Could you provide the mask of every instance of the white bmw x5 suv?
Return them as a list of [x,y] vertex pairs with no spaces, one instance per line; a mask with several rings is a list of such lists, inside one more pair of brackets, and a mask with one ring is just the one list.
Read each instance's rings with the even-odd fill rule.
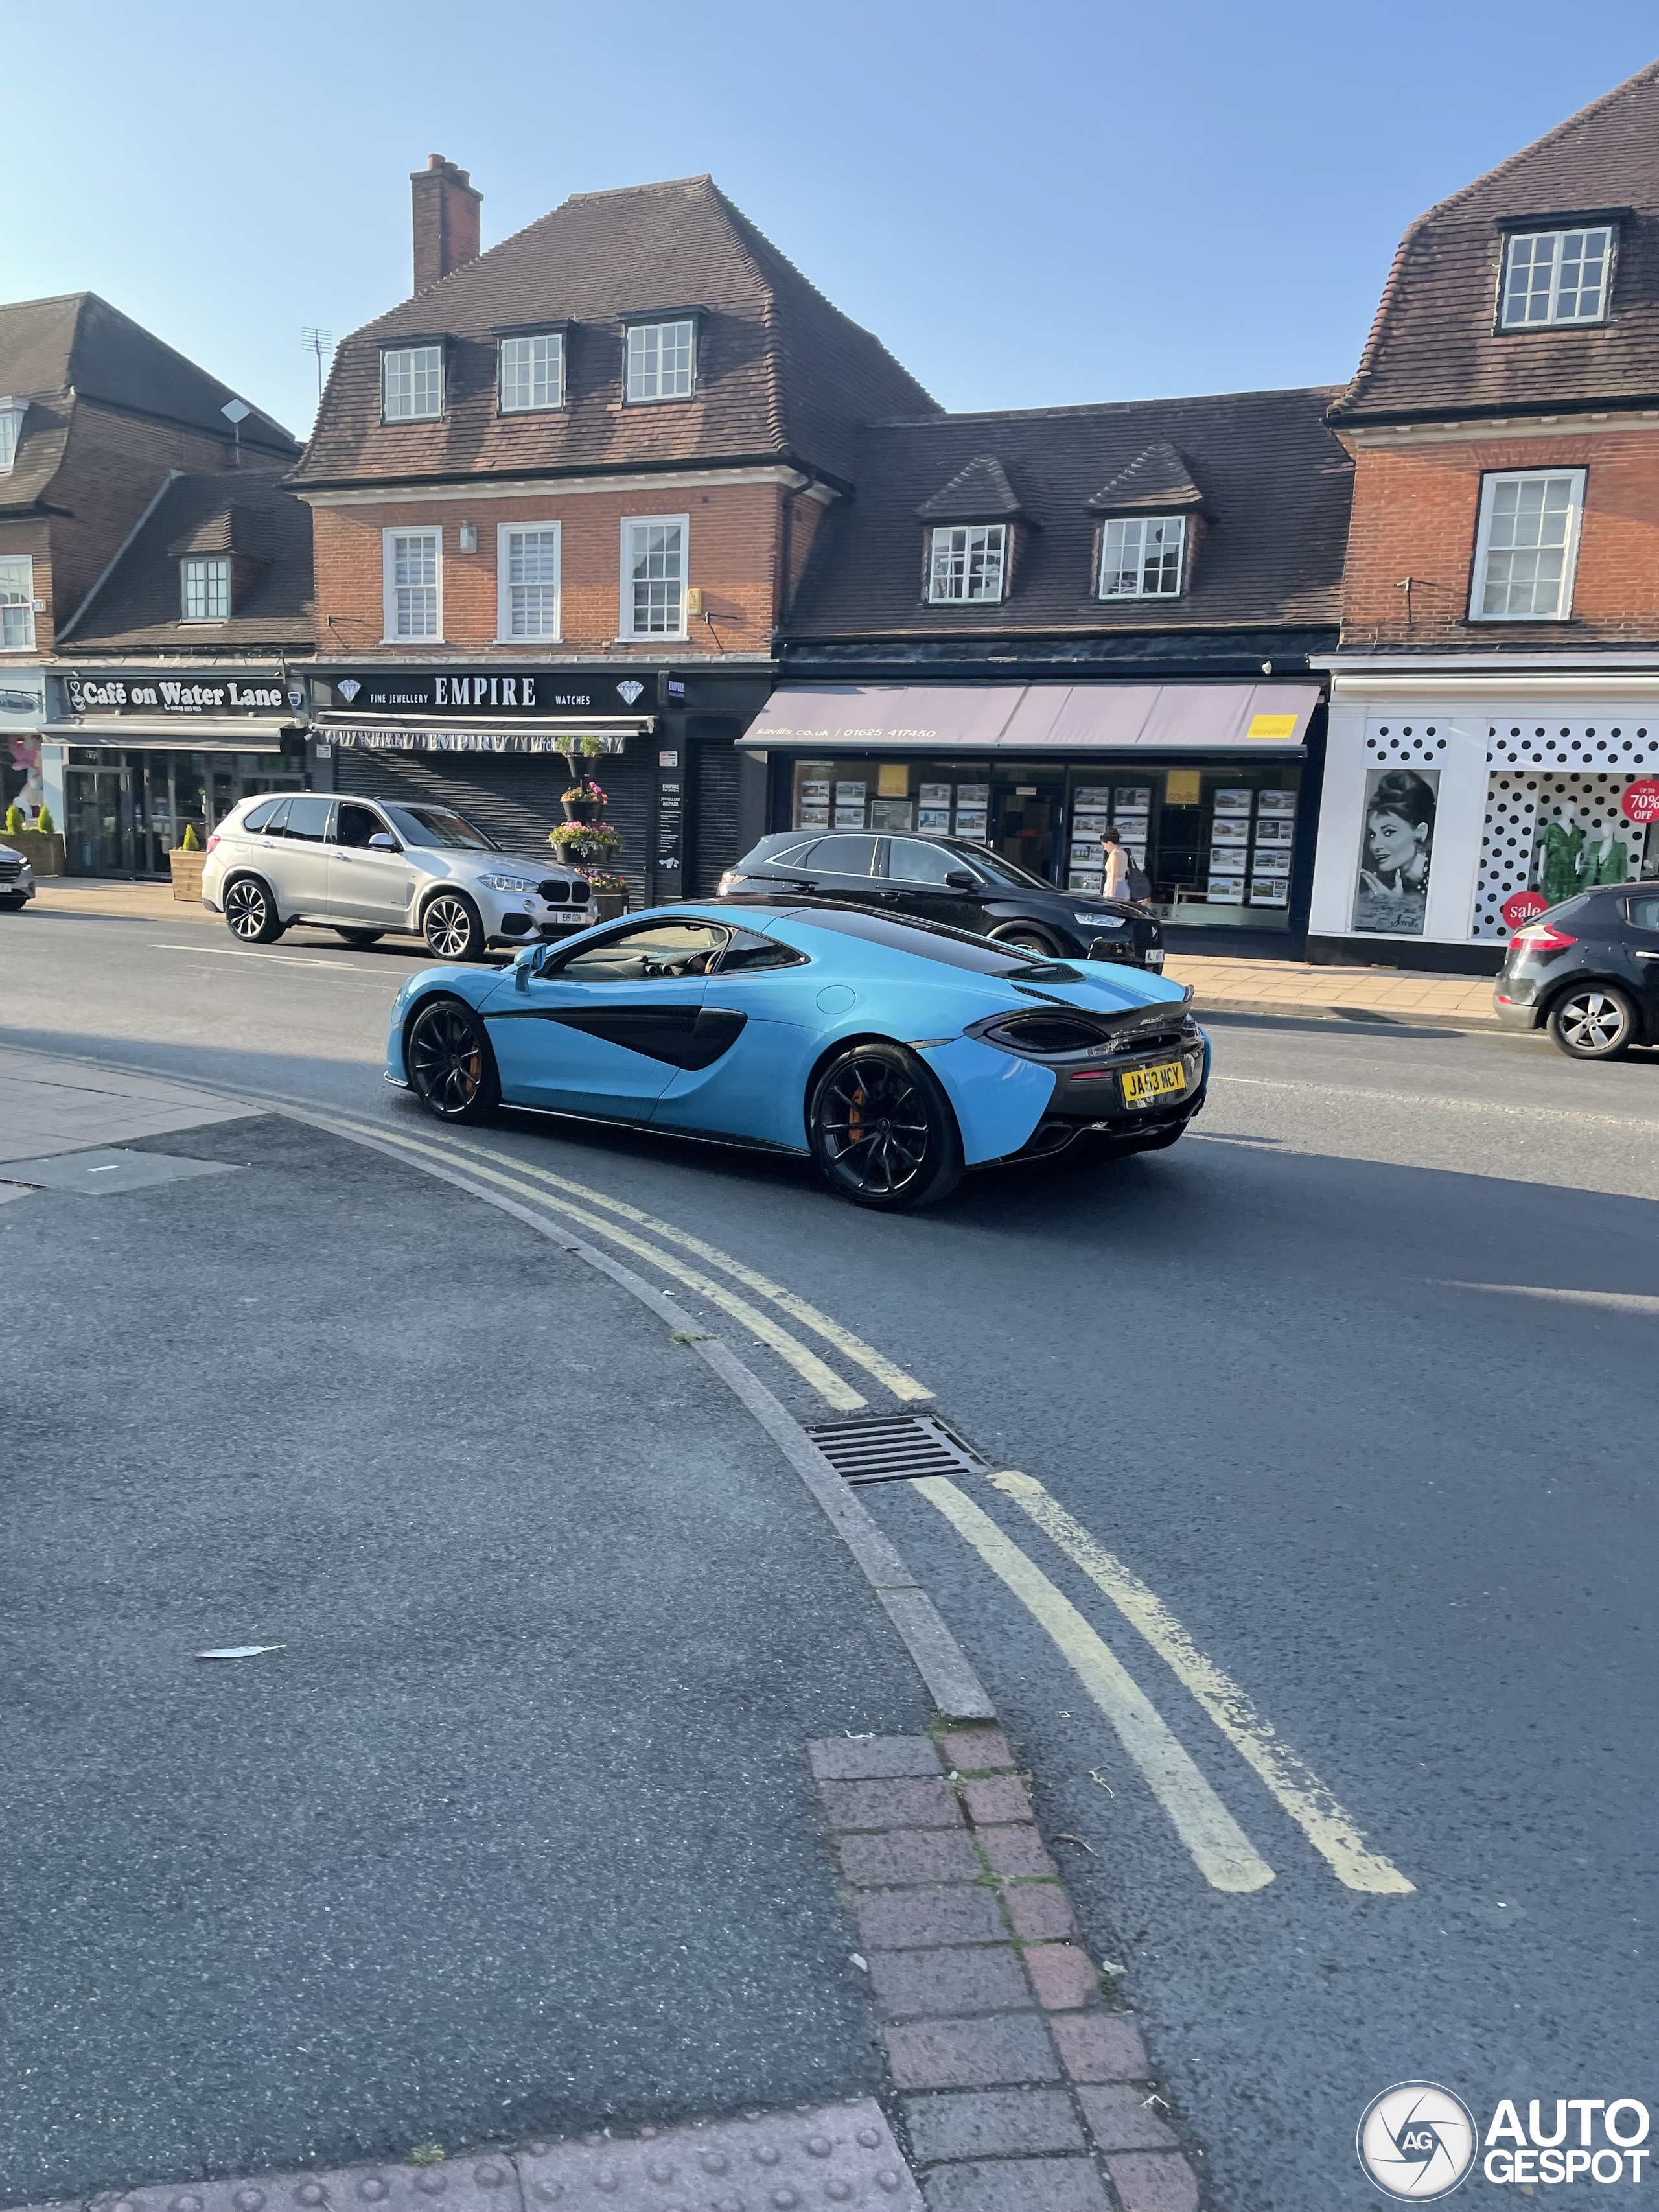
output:
[[578,872],[558,864],[506,855],[483,830],[442,805],[294,793],[240,801],[209,838],[202,901],[245,943],[270,943],[301,920],[331,927],[351,945],[368,945],[390,933],[419,935],[439,960],[464,962],[488,947],[560,937],[597,920],[592,886]]

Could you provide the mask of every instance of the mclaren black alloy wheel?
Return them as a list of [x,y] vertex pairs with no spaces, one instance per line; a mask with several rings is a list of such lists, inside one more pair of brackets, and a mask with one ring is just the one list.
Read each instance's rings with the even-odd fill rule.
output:
[[470,899],[457,892],[441,891],[431,898],[422,914],[422,933],[428,950],[440,960],[459,963],[480,957],[484,949],[484,933],[479,913]]
[[284,929],[272,894],[259,878],[249,876],[234,878],[225,889],[222,902],[226,922],[231,933],[246,943],[271,943],[282,936]]
[[1570,1057],[1581,1060],[1609,1060],[1623,1056],[1636,1038],[1638,1027],[1635,1006],[1622,991],[1608,984],[1589,983],[1571,987],[1554,1002],[1548,1017],[1548,1032],[1554,1043]]
[[955,1188],[963,1171],[961,1140],[953,1113],[939,1084],[916,1055],[895,1043],[878,1042],[848,1048],[823,1073],[813,1091],[807,1116],[813,1158],[830,1189],[856,1204],[881,1210],[904,1211],[938,1202]]
[[406,1032],[404,1052],[406,1068],[412,1089],[428,1110],[439,1118],[453,1121],[474,1121],[486,1117],[500,1102],[499,1079],[492,1051],[481,1018],[458,1000],[444,998],[425,1003]]

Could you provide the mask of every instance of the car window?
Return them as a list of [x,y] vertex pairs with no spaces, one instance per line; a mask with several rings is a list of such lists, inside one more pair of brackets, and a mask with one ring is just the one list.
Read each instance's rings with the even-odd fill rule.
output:
[[289,803],[286,796],[262,800],[251,807],[240,825],[242,830],[251,833],[264,831]]
[[639,925],[578,949],[551,970],[562,980],[603,981],[671,979],[705,975],[731,933],[718,926],[690,921]]
[[804,963],[807,956],[750,930],[735,930],[719,962],[718,971],[721,975]]
[[333,802],[328,797],[295,797],[290,802],[283,834],[289,838],[320,842],[325,838]]
[[1659,933],[1659,896],[1637,896],[1626,901],[1626,912],[1631,924],[1639,929]]
[[794,864],[810,866],[811,873],[832,873],[840,875],[868,876],[872,873],[877,839],[868,836],[834,836],[820,840],[811,848],[809,862]]
[[802,902],[794,917],[804,923],[951,965],[986,974],[1036,979],[1043,975],[1082,981],[1080,973],[1059,963],[1034,960],[1027,951],[1003,947],[988,939],[945,926],[918,920],[904,921],[852,908]]
[[912,839],[896,837],[891,840],[887,872],[888,878],[944,887],[949,874],[955,872],[972,872],[966,860],[944,848]]
[[335,842],[343,846],[366,848],[374,836],[386,834],[387,826],[375,811],[362,805],[341,800],[335,830]]
[[490,837],[451,809],[429,805],[410,805],[398,804],[386,805],[387,817],[406,845],[494,851],[501,849]]
[[975,846],[973,850],[970,863],[966,854],[961,856],[960,864],[982,869],[998,879],[1021,886],[1051,890],[1054,886],[1004,856],[988,848]]
[[284,796],[276,805],[275,811],[267,816],[263,824],[263,834],[272,836],[281,836],[284,832],[286,821],[292,801],[291,797]]
[[758,851],[738,864],[741,870],[775,866],[800,867],[806,866],[818,840],[794,843],[772,852]]

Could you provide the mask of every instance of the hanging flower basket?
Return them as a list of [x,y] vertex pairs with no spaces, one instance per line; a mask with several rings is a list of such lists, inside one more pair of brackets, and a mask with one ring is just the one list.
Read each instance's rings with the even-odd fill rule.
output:
[[562,861],[579,862],[601,860],[619,851],[623,842],[619,832],[605,823],[568,820],[549,831],[549,841]]
[[595,823],[600,819],[607,798],[605,792],[591,779],[578,779],[562,795],[562,805],[567,821],[580,823]]

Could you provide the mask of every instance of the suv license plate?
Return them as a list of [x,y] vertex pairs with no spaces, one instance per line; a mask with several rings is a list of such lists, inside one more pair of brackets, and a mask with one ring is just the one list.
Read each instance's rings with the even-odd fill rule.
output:
[[1121,1078],[1124,1103],[1130,1106],[1139,1105],[1165,1096],[1180,1094],[1186,1088],[1184,1070],[1181,1062],[1177,1060],[1123,1072]]
[[549,909],[546,919],[555,925],[569,925],[586,926],[589,918],[584,910],[568,910]]

